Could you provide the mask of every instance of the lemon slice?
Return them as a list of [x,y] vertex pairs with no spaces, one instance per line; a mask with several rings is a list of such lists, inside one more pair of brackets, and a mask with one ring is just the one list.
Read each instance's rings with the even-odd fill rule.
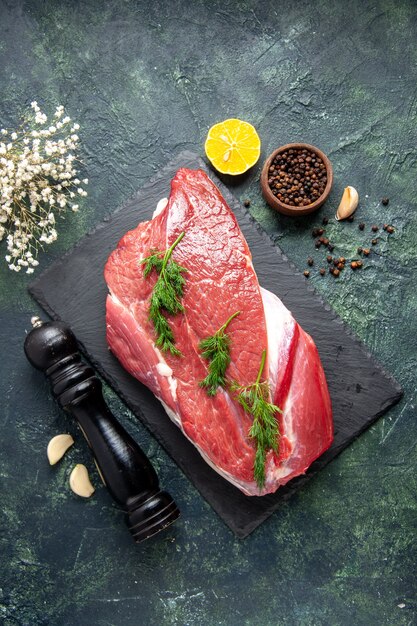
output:
[[222,173],[227,174],[236,175],[244,173],[258,161],[260,154],[260,148],[261,144],[260,139],[255,129],[250,123],[237,119],[231,118],[212,126],[208,133],[205,144],[205,151],[208,158],[216,170]]

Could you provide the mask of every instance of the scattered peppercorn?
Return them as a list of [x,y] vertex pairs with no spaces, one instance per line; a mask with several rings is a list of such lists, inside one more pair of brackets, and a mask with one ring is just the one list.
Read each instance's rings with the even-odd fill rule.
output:
[[346,261],[347,260],[343,257],[340,257],[339,260],[339,262],[344,264]]
[[393,226],[388,226],[387,229],[386,229],[389,234],[391,234],[395,232],[395,230]]
[[373,245],[377,245],[378,241],[378,239],[372,239],[371,244]]
[[356,270],[358,267],[358,262],[356,261],[352,261],[350,265],[353,270]]
[[338,277],[340,274],[340,270],[336,268],[334,268],[332,273],[334,277]]
[[316,227],[312,229],[312,237],[318,237],[320,233],[319,234],[319,229],[320,228]]
[[333,257],[331,255],[327,255],[326,258],[327,262],[330,263],[333,261]]
[[363,249],[362,247],[358,247],[357,250],[358,254],[362,254],[363,253]]
[[309,266],[313,266],[314,262],[313,258],[312,257],[308,257],[307,262],[307,263]]
[[310,276],[310,272],[307,270],[306,269],[303,273],[306,278],[308,278]]
[[362,251],[362,252],[365,256],[369,256],[370,252],[370,249],[363,248]]
[[326,272],[325,268],[320,268],[319,272],[321,276],[324,276]]
[[318,249],[320,248],[322,244],[320,240],[318,238],[315,243],[315,248]]
[[284,204],[301,207],[310,205],[320,198],[327,186],[327,172],[325,164],[315,152],[304,148],[290,148],[278,154],[273,160],[269,169],[268,184],[274,196]]
[[344,269],[345,265],[344,263],[338,263],[337,266],[338,270],[342,271]]
[[383,226],[383,230],[386,231],[388,227],[388,224],[385,223]]
[[358,268],[362,268],[363,264],[364,263],[360,260],[357,260],[357,266]]
[[244,204],[245,207],[248,208],[250,207],[251,203],[249,199],[245,199]]
[[389,203],[389,198],[387,197],[383,197],[381,201],[381,203],[385,206],[387,206]]
[[361,222],[358,226],[359,230],[363,231],[365,227],[365,223]]
[[329,219],[326,215],[324,218],[323,216],[322,223],[323,225],[327,225],[329,221]]
[[329,243],[327,246],[328,250],[331,252],[333,251],[335,247],[334,245]]
[[372,225],[371,230],[374,232],[378,232],[379,228],[377,225]]

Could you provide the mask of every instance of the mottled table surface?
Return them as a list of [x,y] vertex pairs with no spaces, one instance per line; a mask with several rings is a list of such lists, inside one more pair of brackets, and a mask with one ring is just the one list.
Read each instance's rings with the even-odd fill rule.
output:
[[[107,386],[104,393],[112,409],[151,458],[165,487],[174,495],[183,517],[163,535],[135,547],[105,489],[100,486],[86,445],[81,437],[60,465],[50,469],[45,457],[46,444],[55,433],[76,429],[51,399],[47,382],[26,363],[21,347],[32,315],[40,311],[27,294],[28,279],[0,266],[1,429],[0,622],[9,625],[255,625],[409,625],[417,623],[416,542],[417,512],[417,433],[415,409],[417,309],[416,288],[417,252],[416,174],[417,146],[417,7],[414,0],[339,1],[144,2],[132,1],[0,0],[0,126],[15,127],[25,107],[35,98],[49,112],[60,103],[81,126],[82,156],[90,185],[80,211],[59,224],[59,241],[39,258],[46,268],[143,185],[162,165],[186,148],[201,154],[208,127],[226,117],[239,117],[255,124],[263,143],[260,163],[232,188],[237,198],[251,200],[250,212],[301,271],[309,254],[316,260],[308,280],[404,388],[404,398],[245,541],[236,539],[151,436]],[[335,178],[330,198],[317,214],[297,221],[275,214],[263,201],[258,184],[262,161],[277,145],[302,140],[321,147],[333,162]],[[370,225],[394,224],[394,235],[378,234],[379,241],[361,272],[344,271],[338,280],[318,273],[324,254],[314,249],[311,231],[326,215],[331,218],[327,231],[340,254],[350,259],[371,238]],[[91,501],[81,501],[67,489],[68,472],[76,461],[88,464],[98,489]],[[361,201],[354,223],[335,224],[333,216],[343,189],[348,183],[359,190]],[[391,199],[386,207],[380,203],[383,195]]]

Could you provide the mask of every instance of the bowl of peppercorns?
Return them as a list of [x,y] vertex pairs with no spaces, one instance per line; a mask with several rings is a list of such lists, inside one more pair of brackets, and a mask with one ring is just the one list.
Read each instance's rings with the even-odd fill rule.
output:
[[333,180],[333,171],[330,161],[322,151],[311,145],[303,143],[292,143],[283,146],[275,150],[266,160],[261,175],[261,184],[263,196],[269,205],[281,213],[292,216],[305,215],[318,209],[326,200],[330,192]]

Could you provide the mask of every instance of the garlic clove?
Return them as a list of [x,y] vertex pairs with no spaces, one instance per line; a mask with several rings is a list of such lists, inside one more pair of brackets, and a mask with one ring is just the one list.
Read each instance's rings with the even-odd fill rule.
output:
[[50,465],[54,465],[63,457],[66,452],[74,443],[72,436],[68,434],[59,434],[51,439],[48,444],[47,451],[47,455]]
[[354,213],[358,205],[359,201],[359,196],[357,190],[351,186],[347,186],[344,190],[339,206],[336,213],[336,220],[340,221],[347,218]]
[[87,469],[84,464],[77,464],[73,469],[70,476],[69,481],[70,487],[74,493],[82,497],[88,498],[93,494],[95,490],[93,486],[90,481]]

